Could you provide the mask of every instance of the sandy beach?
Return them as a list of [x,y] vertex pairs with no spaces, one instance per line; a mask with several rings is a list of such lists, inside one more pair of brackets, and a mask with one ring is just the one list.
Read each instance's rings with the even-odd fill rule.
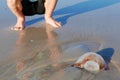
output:
[[[120,21],[120,0],[59,0],[53,15],[55,19],[62,22],[63,24],[62,28],[57,29],[53,29],[50,25],[44,23],[44,19],[43,15],[37,15],[29,17],[26,17],[26,26],[25,30],[17,32],[15,31],[10,30],[10,27],[14,25],[16,21],[16,20],[15,16],[11,13],[6,4],[6,0],[2,0],[0,4],[3,7],[0,7],[0,42],[0,80],[120,80],[120,36],[119,38],[120,30]],[[107,49],[113,49],[114,51],[113,55],[111,57],[111,61],[109,64],[110,69],[106,71],[102,71],[97,74],[94,74],[89,72],[85,70],[79,69],[70,66],[83,54],[90,51],[97,52],[101,50],[105,50]],[[103,54],[109,55],[110,51],[110,50],[107,52]]]

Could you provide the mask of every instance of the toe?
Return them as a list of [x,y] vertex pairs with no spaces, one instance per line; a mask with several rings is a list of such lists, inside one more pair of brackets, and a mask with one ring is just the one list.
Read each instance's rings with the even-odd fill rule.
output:
[[56,24],[59,28],[60,27],[62,26],[61,22],[56,22]]
[[25,29],[23,27],[19,27],[13,26],[15,27],[11,27],[11,30],[15,31],[19,31]]

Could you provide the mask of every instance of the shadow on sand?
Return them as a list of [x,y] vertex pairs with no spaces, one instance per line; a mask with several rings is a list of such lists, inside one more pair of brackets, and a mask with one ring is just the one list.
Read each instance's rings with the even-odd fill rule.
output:
[[[107,7],[120,2],[120,0],[86,0],[88,1],[80,2],[79,3],[69,6],[59,9],[54,12],[53,16],[60,15],[66,15],[55,19],[57,20],[61,22],[63,23],[61,24],[65,25],[67,22],[68,18],[69,18],[76,15],[84,13],[98,9],[102,8]],[[26,24],[28,26],[33,24],[44,19],[44,17],[41,17],[37,18],[27,21]]]
[[106,63],[109,64],[114,53],[114,49],[112,48],[107,48],[103,49],[97,52],[99,54],[103,57]]

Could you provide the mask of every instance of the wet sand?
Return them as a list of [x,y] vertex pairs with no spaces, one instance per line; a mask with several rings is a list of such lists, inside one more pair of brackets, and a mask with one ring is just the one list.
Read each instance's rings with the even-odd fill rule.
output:
[[[120,49],[119,43],[120,39],[119,36],[120,32],[119,31],[120,12],[119,7],[120,9],[120,1],[115,0],[115,1],[111,0],[107,1],[103,0],[98,1],[96,0],[91,1],[89,0],[72,0],[68,1],[60,0],[57,5],[54,15],[55,19],[62,22],[63,24],[62,28],[58,29],[54,29],[49,25],[48,25],[43,22],[43,15],[42,15],[38,17],[38,15],[30,17],[26,17],[27,19],[26,24],[27,26],[25,30],[18,32],[12,31],[10,30],[10,26],[15,24],[15,20],[16,20],[14,16],[9,10],[6,6],[5,1],[1,1],[4,5],[0,8],[5,14],[0,14],[0,22],[1,26],[0,33],[0,77],[1,80],[119,80],[120,78],[120,57]],[[106,49],[106,48],[110,48],[114,49],[114,54],[113,52],[112,60],[109,64],[110,70],[106,71],[102,71],[97,74],[93,74],[84,70],[82,70],[69,66],[72,64],[78,59],[78,57],[87,52],[91,51],[98,52],[99,50]],[[3,17],[7,15],[10,15],[7,17]],[[6,11],[2,8],[5,7]],[[9,14],[6,13],[8,12]],[[105,53],[108,54],[110,53]]]

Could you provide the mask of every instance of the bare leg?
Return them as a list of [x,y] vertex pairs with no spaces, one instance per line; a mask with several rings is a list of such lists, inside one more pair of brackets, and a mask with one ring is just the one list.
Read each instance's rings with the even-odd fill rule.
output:
[[45,11],[46,9],[45,14],[45,19],[46,23],[50,24],[51,25],[56,28],[57,28],[61,27],[61,23],[56,21],[55,19],[54,21],[54,17],[53,19],[52,14],[55,8],[57,1],[58,0],[46,0],[45,3]]
[[25,17],[22,12],[22,6],[21,1],[23,0],[7,0],[7,2],[8,6],[13,13],[17,18],[17,22],[15,26],[12,28],[11,29],[19,31],[17,30],[23,30],[24,29],[25,21]]

